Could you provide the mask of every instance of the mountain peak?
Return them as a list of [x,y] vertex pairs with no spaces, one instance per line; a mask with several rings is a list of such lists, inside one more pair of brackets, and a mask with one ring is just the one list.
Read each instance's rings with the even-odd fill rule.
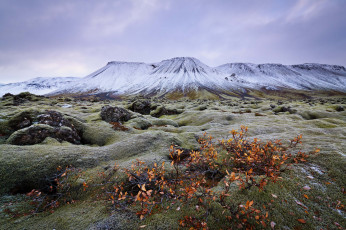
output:
[[140,62],[133,62],[117,61],[111,61],[106,64],[108,65],[135,65],[144,64],[146,63]]
[[155,73],[175,73],[173,74],[182,73],[205,73],[210,72],[213,70],[211,68],[203,63],[197,59],[192,57],[176,57],[170,59],[164,60],[160,62],[154,72]]
[[175,58],[167,59],[168,60],[173,60],[188,61],[200,61],[196,58],[192,57],[173,57]]

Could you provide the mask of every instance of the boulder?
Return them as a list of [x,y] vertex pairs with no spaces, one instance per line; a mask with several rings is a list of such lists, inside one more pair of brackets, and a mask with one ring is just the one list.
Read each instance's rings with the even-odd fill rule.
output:
[[2,98],[4,100],[5,100],[14,96],[14,95],[10,93],[7,93],[3,95]]
[[163,126],[170,125],[175,127],[179,127],[178,123],[172,120],[168,119],[156,119],[151,122],[154,125],[159,126]]
[[101,110],[101,119],[107,122],[125,122],[131,119],[132,116],[131,113],[126,110],[126,109],[118,107],[107,106],[103,106]]
[[276,114],[282,112],[289,112],[290,114],[294,114],[298,111],[296,109],[292,109],[289,105],[288,107],[282,106],[277,106],[279,107],[275,107],[273,110],[274,113]]
[[11,128],[15,131],[31,126],[33,124],[44,124],[55,127],[67,126],[73,129],[74,127],[69,120],[65,119],[63,115],[59,112],[51,110],[48,110],[44,112],[42,112],[35,110],[27,110],[13,116],[9,121],[8,123]]
[[75,144],[81,144],[81,139],[76,130],[74,130],[69,127],[64,126],[58,127],[53,127],[48,125],[42,124],[35,124],[31,126],[17,131],[12,134],[7,140],[7,144],[20,145],[32,145],[40,143],[44,141],[48,137],[54,138],[60,142],[65,141]]
[[14,115],[14,116],[9,119],[8,124],[10,128],[14,131],[31,126],[35,120],[36,118],[40,113],[39,111],[35,110],[26,110]]
[[336,105],[338,106],[335,106],[335,110],[339,112],[340,112],[344,111],[344,107],[340,105]]
[[162,106],[159,106],[154,110],[150,112],[150,115],[154,117],[160,117],[164,115],[173,115],[182,113],[182,111],[175,109],[165,108],[167,107],[160,105]]
[[136,118],[130,121],[133,122],[133,128],[138,129],[145,130],[152,126],[152,123],[149,121],[143,118]]
[[19,105],[29,101],[38,101],[45,97],[43,96],[41,96],[29,93],[30,92],[23,92],[17,95],[13,95],[13,105]]
[[36,121],[40,124],[44,124],[55,127],[67,126],[72,128],[73,126],[68,120],[64,119],[63,115],[59,112],[50,110],[51,111],[47,111],[43,114],[41,114],[37,116],[38,121]]
[[147,100],[143,101],[141,100],[137,100],[132,103],[129,108],[131,111],[136,112],[141,114],[146,115],[150,114],[151,110],[151,102]]
[[49,110],[42,112],[35,110],[27,110],[13,116],[8,122],[8,126],[11,128],[10,136],[7,141],[7,143],[17,145],[31,145],[40,143],[44,141],[48,137],[54,138],[60,142],[65,141],[75,144],[80,144],[81,142],[82,131],[76,127],[70,122],[74,119],[69,118],[65,118],[64,115],[56,111]]

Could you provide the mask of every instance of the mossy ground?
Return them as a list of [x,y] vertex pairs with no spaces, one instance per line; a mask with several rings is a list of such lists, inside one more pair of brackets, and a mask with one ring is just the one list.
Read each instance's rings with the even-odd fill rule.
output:
[[[302,150],[307,151],[319,147],[322,151],[307,162],[284,172],[281,181],[267,186],[265,191],[259,193],[255,188],[245,192],[234,191],[233,198],[238,202],[254,199],[254,205],[270,204],[270,220],[274,221],[279,229],[299,227],[305,229],[336,228],[335,221],[345,228],[345,211],[335,209],[337,201],[346,202],[342,189],[346,187],[345,183],[346,115],[345,111],[338,112],[334,109],[335,105],[345,106],[346,99],[341,97],[317,98],[299,95],[294,98],[293,94],[284,101],[282,95],[269,95],[267,99],[252,99],[242,100],[234,98],[215,100],[202,99],[191,100],[178,95],[172,95],[176,100],[154,99],[156,103],[172,108],[183,109],[183,113],[175,115],[167,115],[157,118],[147,115],[135,114],[137,120],[143,119],[152,125],[144,129],[134,128],[135,120],[122,124],[130,129],[126,131],[116,131],[100,118],[100,110],[103,105],[108,105],[125,107],[132,102],[125,99],[121,101],[104,101],[94,102],[78,100],[67,101],[57,98],[45,98],[15,106],[8,105],[7,101],[0,101],[0,170],[1,180],[0,185],[2,197],[0,207],[10,202],[22,204],[23,195],[10,193],[17,186],[29,189],[42,186],[41,181],[47,176],[54,174],[57,166],[73,165],[85,171],[85,180],[90,180],[94,175],[111,167],[117,162],[120,166],[127,167],[137,158],[145,161],[168,160],[169,146],[174,143],[188,149],[198,149],[197,139],[206,132],[218,139],[225,139],[229,137],[229,130],[239,129],[240,125],[249,126],[249,137],[264,140],[281,139],[285,141],[303,133],[303,143]],[[0,214],[0,229],[96,229],[103,225],[121,223],[131,229],[146,225],[145,229],[178,229],[178,220],[185,215],[202,215],[192,207],[179,210],[173,205],[168,209],[140,221],[129,214],[111,213],[104,201],[95,199],[95,195],[91,192],[80,196],[80,200],[73,205],[63,205],[56,209],[54,213],[43,213],[33,216],[14,218]],[[48,140],[41,144],[30,146],[18,146],[3,144],[9,133],[8,121],[18,113],[28,109],[55,110],[75,119],[84,131],[84,138],[88,144],[76,145]],[[216,206],[215,212],[209,216],[208,222],[211,229],[225,228],[228,224],[218,221],[221,215]],[[274,113],[271,105],[290,107],[298,111],[293,114],[286,112]],[[296,219],[304,219],[308,222],[302,225]],[[311,186],[311,190],[302,190],[305,185]],[[307,209],[297,204],[297,200],[305,205]],[[65,108],[63,104],[69,104],[73,107]],[[260,96],[258,92],[252,92],[253,95]],[[255,116],[256,112],[265,116]],[[310,197],[305,199],[304,194]]]

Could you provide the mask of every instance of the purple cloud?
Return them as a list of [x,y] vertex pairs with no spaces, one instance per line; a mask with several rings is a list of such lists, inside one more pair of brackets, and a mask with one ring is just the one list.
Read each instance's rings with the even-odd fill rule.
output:
[[346,7],[346,1],[338,0],[301,0],[287,1],[267,0],[257,1],[251,0],[237,1],[219,0],[215,1],[201,0],[130,0],[77,1],[11,0],[2,0],[0,4],[0,82],[4,83],[23,80],[40,76],[84,76],[112,60],[154,62],[177,56],[194,56],[212,67],[230,62],[248,62],[261,63],[270,62],[288,64],[311,62],[345,65],[346,55],[346,16],[343,11]]

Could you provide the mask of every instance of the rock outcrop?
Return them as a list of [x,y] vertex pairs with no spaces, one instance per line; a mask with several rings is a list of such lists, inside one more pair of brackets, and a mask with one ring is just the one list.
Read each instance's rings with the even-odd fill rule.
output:
[[132,116],[130,112],[123,108],[117,107],[108,106],[104,106],[101,110],[101,119],[107,122],[125,122],[131,119]]

